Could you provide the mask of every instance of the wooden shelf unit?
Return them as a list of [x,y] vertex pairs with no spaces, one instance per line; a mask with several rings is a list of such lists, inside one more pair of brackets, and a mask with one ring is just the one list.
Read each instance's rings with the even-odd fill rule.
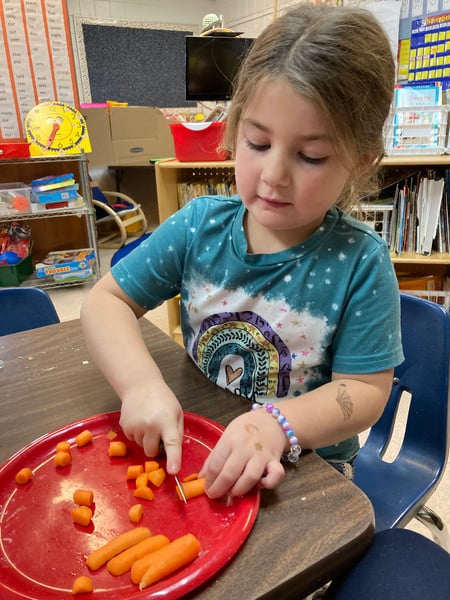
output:
[[[32,256],[34,264],[42,260],[48,252],[52,251],[88,248],[93,248],[95,257],[93,277],[86,281],[91,282],[100,276],[99,258],[95,225],[95,213],[93,209],[86,154],[77,155],[50,156],[0,160],[0,188],[2,183],[21,182],[28,184],[35,179],[51,175],[61,175],[69,172],[74,174],[74,178],[79,184],[79,193],[84,199],[84,208],[49,210],[45,212],[33,213],[19,213],[4,215],[0,215],[0,223],[18,221],[30,226],[33,245]],[[83,281],[71,282],[55,282],[52,277],[40,278],[32,275],[19,285],[26,287],[52,288],[73,285],[81,285]]]
[[[160,224],[178,209],[177,184],[181,182],[203,180],[215,174],[232,173],[234,169],[234,161],[212,162],[182,162],[175,160],[169,160],[156,163],[156,180],[157,198]],[[418,272],[431,271],[437,274],[445,275],[450,264],[450,254],[441,254],[434,252],[428,257],[413,253],[405,253],[398,255],[391,253],[391,258],[397,272],[404,271]],[[399,155],[385,157],[381,164],[387,171],[394,168],[413,167],[419,168],[434,167],[450,167],[450,155],[415,155],[407,156]],[[167,302],[169,327],[170,334],[178,343],[182,344],[179,313],[179,299],[175,298]]]

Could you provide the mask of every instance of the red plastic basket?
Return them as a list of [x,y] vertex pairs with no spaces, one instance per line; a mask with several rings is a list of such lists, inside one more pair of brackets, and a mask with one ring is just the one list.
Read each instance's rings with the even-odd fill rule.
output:
[[173,138],[176,158],[181,162],[223,161],[227,159],[228,155],[226,151],[220,149],[220,147],[225,130],[226,122],[212,122],[210,123],[180,123],[170,124],[171,131]]

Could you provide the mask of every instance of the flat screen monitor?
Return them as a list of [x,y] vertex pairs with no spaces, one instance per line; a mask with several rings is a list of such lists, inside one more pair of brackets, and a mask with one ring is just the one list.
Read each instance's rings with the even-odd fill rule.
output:
[[222,101],[229,100],[232,95],[233,81],[243,58],[254,40],[250,38],[213,36],[186,36],[186,100],[199,101]]

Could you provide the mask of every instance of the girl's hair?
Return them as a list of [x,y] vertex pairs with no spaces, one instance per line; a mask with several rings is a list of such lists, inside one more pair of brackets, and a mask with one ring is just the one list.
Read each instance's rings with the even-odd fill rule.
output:
[[378,164],[384,152],[383,128],[392,103],[395,79],[395,66],[389,40],[375,17],[367,10],[354,7],[335,7],[327,5],[299,4],[274,21],[256,38],[237,75],[227,121],[224,145],[233,157],[240,120],[259,84],[282,76],[301,94],[317,104],[329,125],[333,142],[344,163],[352,170],[349,182],[337,203],[345,211],[364,194],[376,193]]

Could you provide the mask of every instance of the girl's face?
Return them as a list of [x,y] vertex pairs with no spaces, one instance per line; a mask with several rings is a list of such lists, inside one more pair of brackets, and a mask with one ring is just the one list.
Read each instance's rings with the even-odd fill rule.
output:
[[248,211],[245,222],[249,251],[259,253],[275,252],[292,246],[305,240],[320,226],[328,209],[335,204],[350,174],[335,152],[324,117],[314,103],[297,93],[288,82],[281,78],[261,83],[244,113],[238,130],[235,157],[235,169],[237,189]]

